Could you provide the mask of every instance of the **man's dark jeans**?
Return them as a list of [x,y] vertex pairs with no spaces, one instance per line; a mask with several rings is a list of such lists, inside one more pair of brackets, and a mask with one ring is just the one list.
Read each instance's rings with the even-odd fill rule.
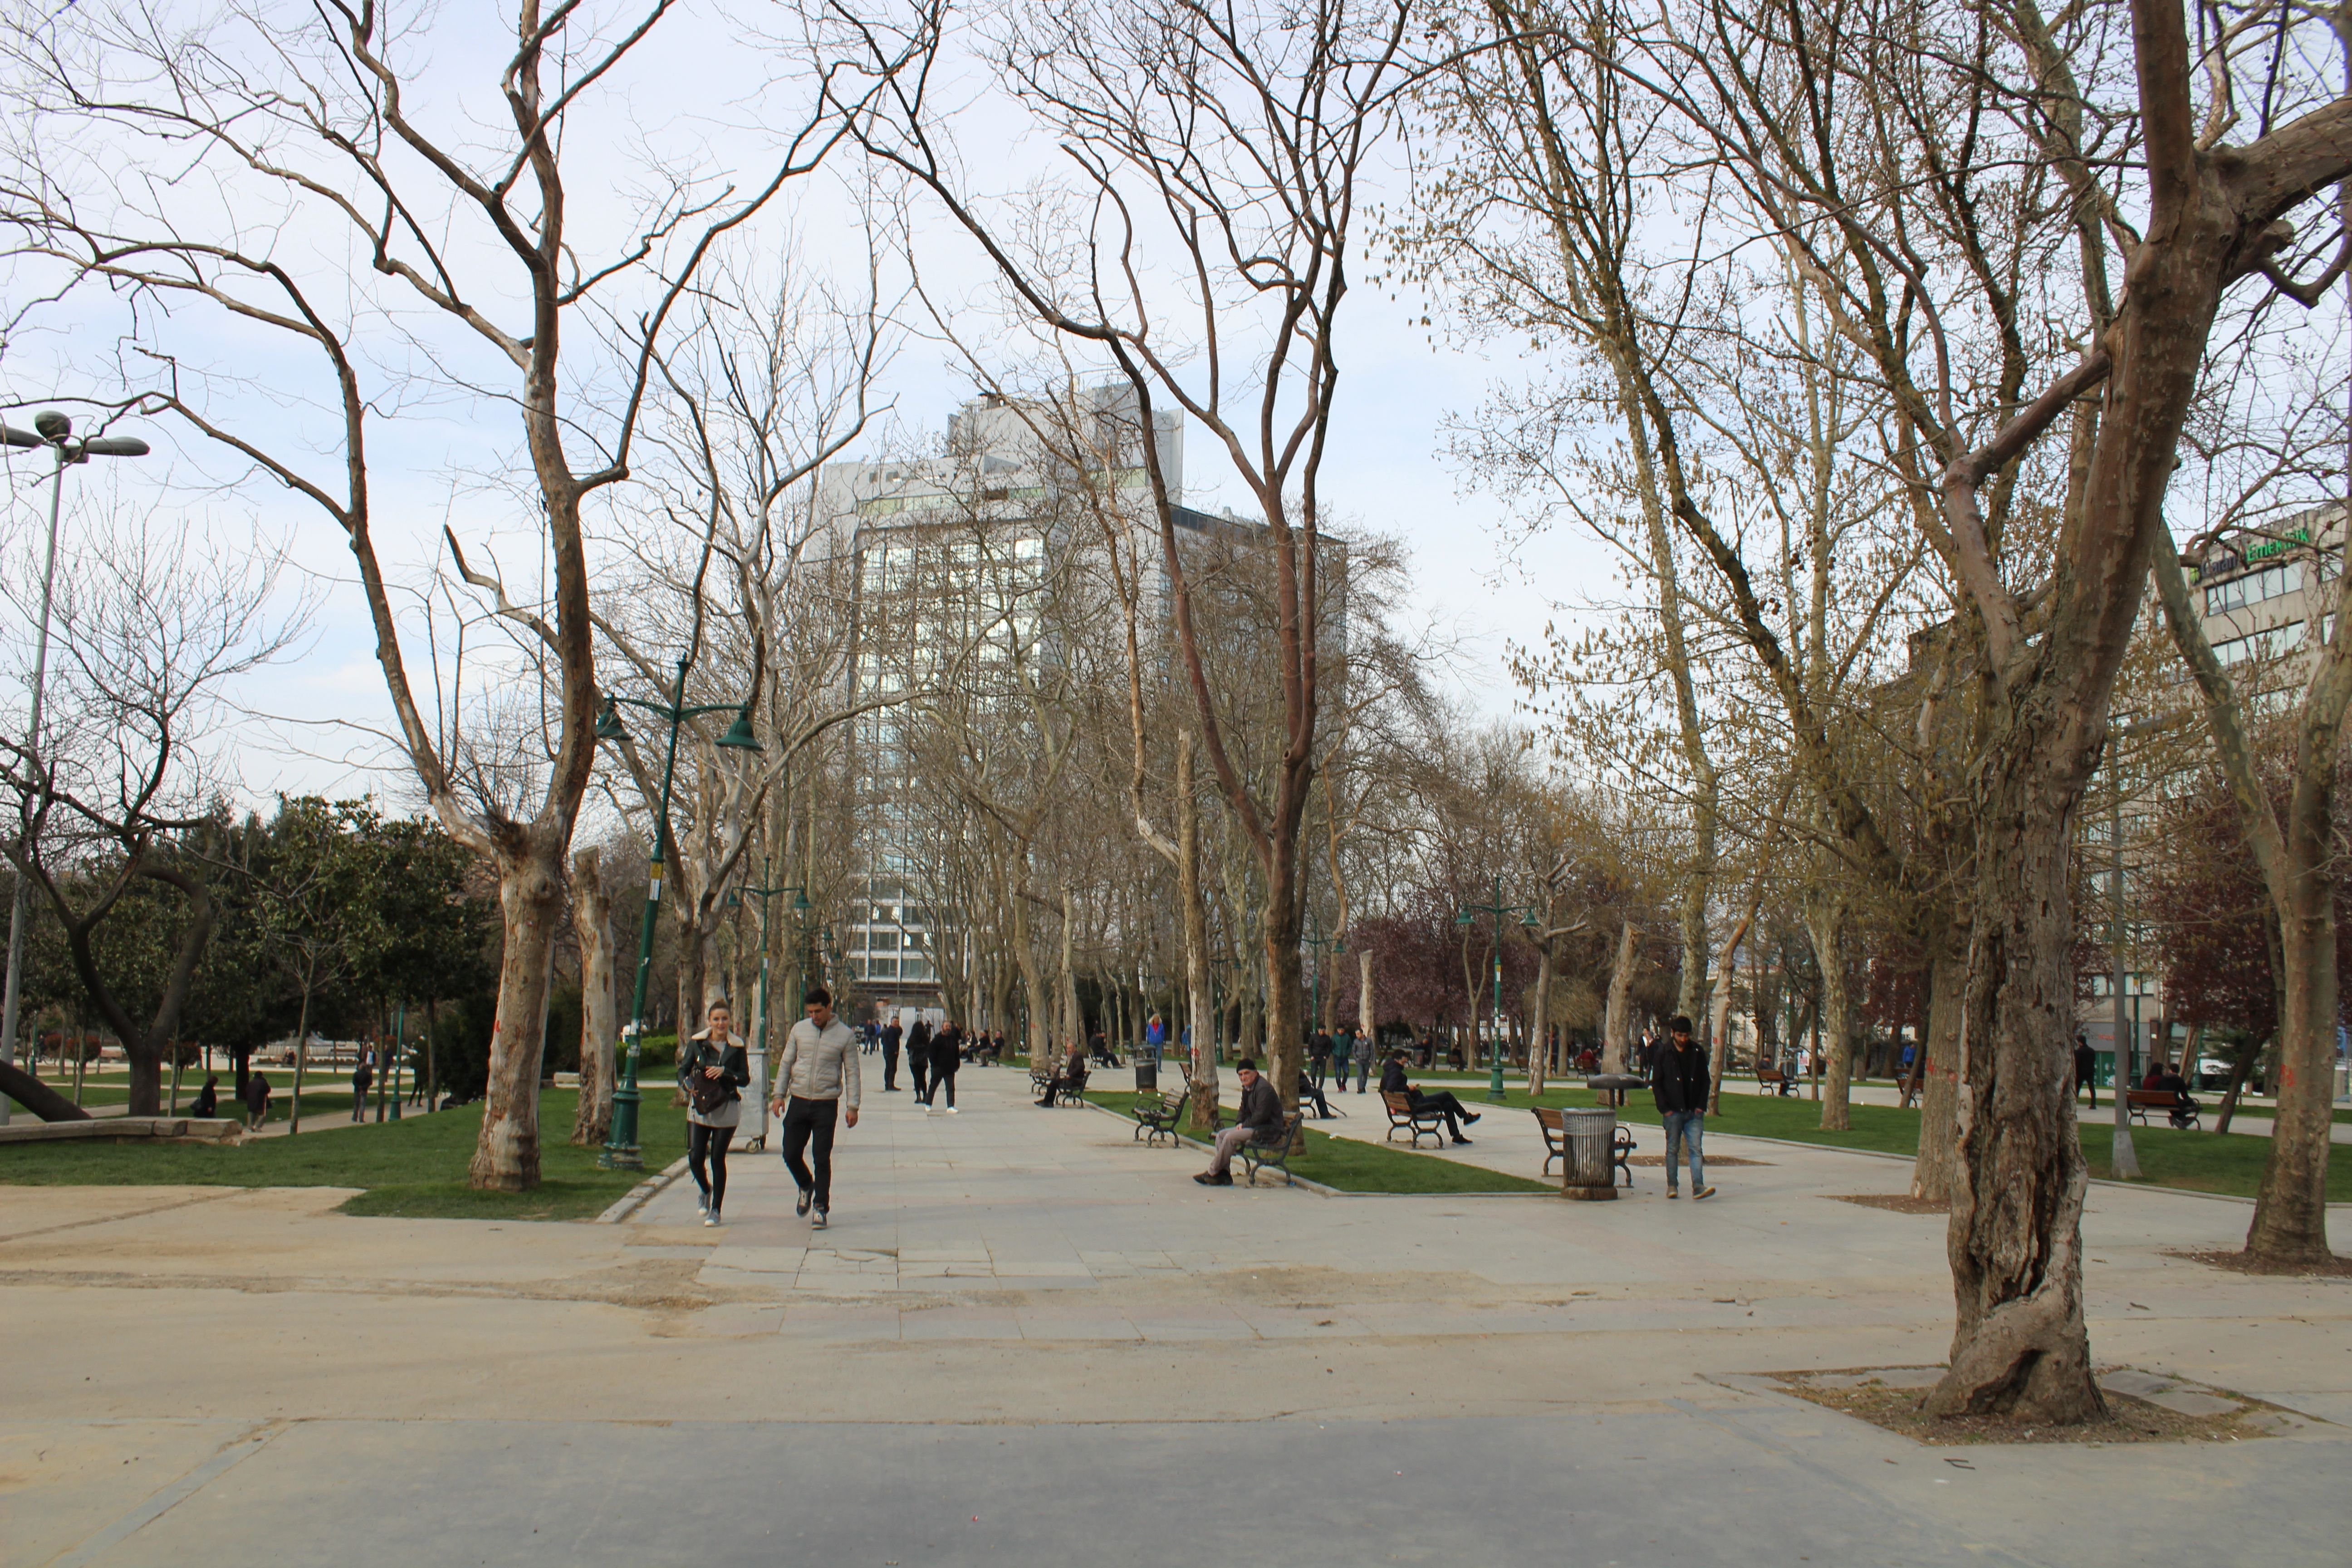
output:
[[1412,1090],[1411,1099],[1413,1109],[1434,1108],[1444,1115],[1451,1137],[1459,1140],[1462,1136],[1459,1118],[1466,1114],[1465,1109],[1451,1090],[1444,1090],[1433,1095]]
[[[795,1096],[789,1099],[782,1121],[782,1161],[800,1189],[813,1192],[815,1208],[829,1209],[831,1166],[840,1102],[836,1100],[813,1100]],[[803,1154],[813,1146],[814,1172]]]

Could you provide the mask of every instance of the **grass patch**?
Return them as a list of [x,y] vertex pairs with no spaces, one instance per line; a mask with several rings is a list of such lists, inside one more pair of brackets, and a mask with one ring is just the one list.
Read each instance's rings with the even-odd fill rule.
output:
[[[466,1185],[466,1172],[478,1136],[482,1107],[478,1104],[430,1115],[410,1113],[401,1121],[228,1146],[188,1143],[56,1143],[0,1146],[0,1185],[96,1185],[331,1186],[363,1189],[341,1207],[348,1214],[428,1217],[572,1220],[592,1218],[628,1191],[645,1173],[597,1169],[597,1152],[565,1142],[576,1110],[576,1090],[542,1090],[541,1102],[542,1185],[527,1194],[481,1193]],[[647,1172],[662,1169],[685,1152],[685,1111],[671,1106],[665,1083],[648,1084],[640,1115],[640,1142]]]
[[[1346,1139],[1332,1138],[1310,1126],[1304,1129],[1306,1149],[1288,1163],[1295,1174],[1345,1192],[1424,1194],[1510,1192],[1556,1193],[1558,1183],[1530,1180],[1424,1154]],[[1089,1091],[1087,1100],[1129,1117],[1137,1096],[1131,1091]]]

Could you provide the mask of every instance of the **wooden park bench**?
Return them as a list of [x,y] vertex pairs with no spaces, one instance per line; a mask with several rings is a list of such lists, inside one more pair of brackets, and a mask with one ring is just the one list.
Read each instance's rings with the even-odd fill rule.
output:
[[1768,1064],[1759,1066],[1756,1076],[1760,1092],[1771,1092],[1787,1097],[1794,1091],[1795,1080],[1788,1074],[1777,1068]]
[[[1555,1108],[1533,1107],[1532,1110],[1538,1121],[1546,1149],[1546,1156],[1539,1175],[1549,1175],[1555,1160],[1564,1163],[1565,1152],[1563,1121],[1560,1110]],[[1612,1177],[1622,1175],[1628,1189],[1633,1184],[1629,1162],[1636,1148],[1630,1128],[1622,1123],[1614,1125],[1612,1145]]]
[[1415,1109],[1409,1094],[1402,1091],[1383,1091],[1382,1100],[1390,1119],[1390,1129],[1385,1141],[1392,1142],[1395,1131],[1404,1130],[1410,1133],[1409,1145],[1417,1147],[1418,1138],[1424,1133],[1431,1135],[1442,1148],[1445,1142],[1444,1112],[1432,1105]]
[[2131,1089],[2126,1090],[2128,1117],[2131,1121],[2145,1126],[2150,1110],[2164,1110],[2172,1120],[2174,1125],[2201,1131],[2200,1110],[2196,1102],[2189,1097],[2170,1089]]
[[1180,1141],[1176,1124],[1188,1107],[1189,1097],[1181,1091],[1170,1091],[1155,1095],[1139,1094],[1134,1103],[1133,1113],[1138,1124],[1136,1136],[1149,1147],[1164,1135],[1172,1144]]
[[1292,1113],[1279,1128],[1261,1133],[1242,1144],[1236,1152],[1244,1163],[1248,1180],[1254,1186],[1261,1169],[1276,1169],[1284,1174],[1286,1184],[1295,1184],[1295,1180],[1286,1164],[1302,1121],[1301,1113]]

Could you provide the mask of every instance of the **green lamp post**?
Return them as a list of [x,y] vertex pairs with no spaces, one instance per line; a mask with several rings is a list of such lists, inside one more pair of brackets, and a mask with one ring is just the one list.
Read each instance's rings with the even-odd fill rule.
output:
[[736,712],[736,720],[716,743],[730,749],[756,752],[761,750],[750,723],[748,704],[683,705],[690,654],[678,658],[675,688],[670,703],[609,695],[593,730],[598,741],[619,741],[626,734],[617,710],[624,704],[643,710],[668,721],[667,750],[656,813],[655,851],[649,868],[648,890],[642,919],[640,950],[623,1074],[614,1091],[611,1131],[597,1162],[602,1169],[641,1170],[644,1164],[638,1140],[640,1097],[637,1075],[664,870],[672,848],[669,811],[679,730],[688,719],[718,712]]
[[1493,993],[1491,1075],[1486,1101],[1500,1104],[1507,1100],[1500,1013],[1502,977],[1501,950],[1503,920],[1508,915],[1520,914],[1523,930],[1536,927],[1538,911],[1533,906],[1508,906],[1502,903],[1500,896],[1500,875],[1494,878],[1494,894],[1490,904],[1469,906],[1456,915],[1456,924],[1470,927],[1481,914],[1489,916],[1494,920]]

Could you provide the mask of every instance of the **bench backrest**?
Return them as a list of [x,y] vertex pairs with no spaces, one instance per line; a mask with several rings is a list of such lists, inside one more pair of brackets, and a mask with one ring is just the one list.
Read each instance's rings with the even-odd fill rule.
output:
[[1387,1108],[1393,1115],[1409,1115],[1412,1109],[1410,1095],[1401,1091],[1383,1091],[1382,1099]]
[[1558,1108],[1534,1107],[1533,1111],[1539,1123],[1547,1131],[1559,1132],[1562,1126],[1562,1113]]
[[1294,1113],[1287,1117],[1279,1128],[1263,1131],[1254,1135],[1250,1142],[1253,1147],[1268,1149],[1286,1150],[1291,1146],[1303,1119],[1303,1113]]
[[2171,1106],[2180,1103],[2185,1097],[2171,1089],[2132,1089],[2127,1090],[2127,1103],[2152,1106]]

